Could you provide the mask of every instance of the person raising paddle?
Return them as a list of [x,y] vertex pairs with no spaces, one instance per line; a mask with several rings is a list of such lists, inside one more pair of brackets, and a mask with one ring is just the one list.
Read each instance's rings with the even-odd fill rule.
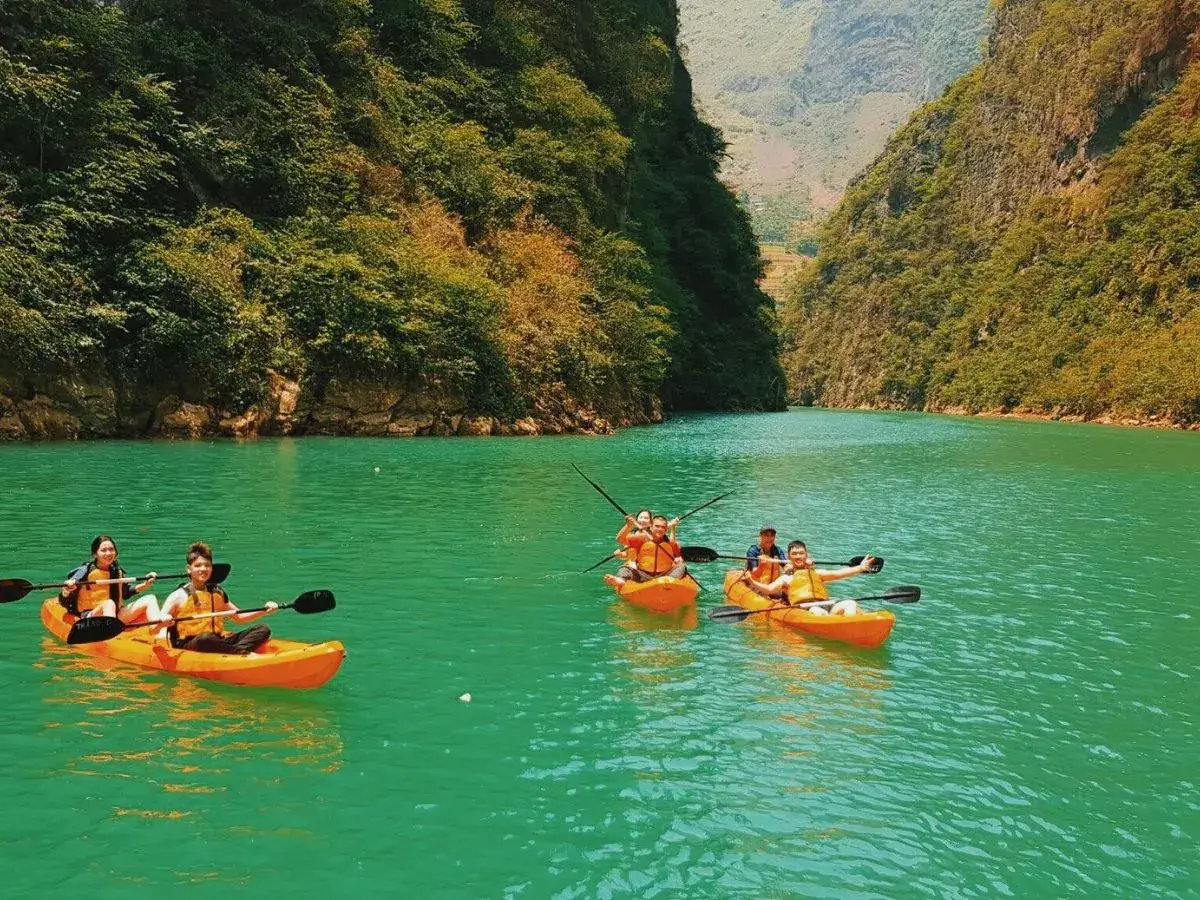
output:
[[[207,544],[196,542],[190,546],[186,557],[189,581],[169,595],[162,609],[162,627],[157,636],[166,635],[174,648],[209,653],[250,654],[269,639],[271,633],[268,626],[259,624],[240,632],[226,632],[225,618],[246,622],[271,614],[278,609],[278,604],[272,601],[266,602],[264,611],[240,613],[219,585],[208,583],[212,572],[212,553]],[[216,617],[176,622],[177,619],[217,612],[232,612],[228,617]]]
[[[638,512],[636,517],[626,516],[625,524],[616,536],[616,543],[626,548],[623,557],[628,561],[636,561],[636,549],[628,540],[635,535],[646,539],[650,534],[653,517],[652,510],[644,509]],[[676,529],[680,521],[679,517],[668,521],[668,537],[674,542]]]
[[[763,584],[754,580],[749,570],[743,572],[741,580],[755,592],[772,599],[779,599],[783,604],[794,605],[828,599],[827,582],[839,580],[868,572],[874,562],[874,557],[867,556],[856,566],[849,566],[834,570],[818,570],[808,556],[804,541],[795,540],[788,544],[787,556],[793,572],[782,574],[770,584]],[[859,611],[858,604],[853,600],[843,600],[833,604],[830,610],[815,606],[807,608],[807,612],[818,615],[856,615]]]
[[652,518],[649,535],[637,534],[626,537],[626,544],[636,553],[636,557],[618,570],[616,575],[605,575],[604,579],[607,584],[619,589],[628,580],[643,582],[656,577],[666,576],[683,579],[687,574],[686,566],[681,556],[682,549],[676,541],[667,535],[670,524],[665,516],[657,515]]
[[[636,516],[626,516],[625,523],[617,534],[615,539],[617,544],[629,548],[628,539],[634,535],[643,536],[649,535],[653,517],[652,512],[646,508],[638,512]],[[627,554],[626,559],[632,559],[632,555]]]
[[141,584],[116,581],[127,577],[117,561],[118,550],[112,537],[101,534],[93,540],[91,546],[92,559],[70,572],[58,598],[61,605],[71,614],[80,617],[100,616],[119,617],[122,622],[129,623],[143,619],[154,622],[160,615],[157,599],[152,594],[130,603],[126,603],[155,582],[156,574],[151,572]]

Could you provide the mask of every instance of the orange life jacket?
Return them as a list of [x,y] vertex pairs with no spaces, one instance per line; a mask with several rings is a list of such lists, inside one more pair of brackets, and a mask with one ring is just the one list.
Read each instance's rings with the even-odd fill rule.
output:
[[[196,590],[190,582],[182,588],[187,595],[187,599],[173,615],[176,619],[190,616],[223,611],[231,607],[224,591],[218,585],[209,585],[207,590]],[[177,623],[170,628],[175,643],[198,635],[210,633],[225,634],[224,617],[211,618]]]
[[[638,551],[636,548],[627,546],[621,557],[628,562],[635,563],[638,557]],[[638,536],[646,536],[649,540],[649,533],[638,529],[630,533],[625,540]]]
[[814,569],[806,568],[793,573],[787,592],[788,601],[793,605],[810,601],[827,599],[829,595],[827,587],[819,574]]
[[[766,555],[761,549],[757,564],[750,571],[751,577],[756,581],[766,584],[770,584],[779,578],[782,573],[783,560]],[[779,545],[773,545],[774,550]]]
[[107,571],[96,567],[94,561],[87,564],[86,573],[79,581],[74,600],[75,613],[81,616],[101,605],[104,601],[112,599],[119,611],[122,604],[122,584],[93,584],[95,582],[126,577],[125,574],[115,562],[112,569]]
[[653,576],[663,575],[674,567],[676,555],[672,540],[665,538],[662,543],[657,543],[651,538],[647,538],[637,549],[637,568],[648,575]]

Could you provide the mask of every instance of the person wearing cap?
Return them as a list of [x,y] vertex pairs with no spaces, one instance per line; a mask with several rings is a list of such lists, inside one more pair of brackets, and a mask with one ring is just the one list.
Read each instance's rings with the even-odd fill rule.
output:
[[764,524],[760,529],[758,543],[748,549],[746,569],[753,580],[761,584],[769,584],[777,580],[783,572],[783,567],[788,562],[784,552],[775,542],[777,530],[774,525]]
[[749,572],[743,572],[742,579],[754,592],[787,605],[799,605],[824,600],[831,608],[827,610],[821,606],[808,607],[807,611],[814,615],[856,615],[860,611],[857,602],[852,599],[837,601],[830,600],[826,583],[869,572],[876,561],[872,556],[865,556],[858,566],[848,566],[833,570],[816,569],[816,565],[808,556],[806,543],[796,540],[789,543],[787,553],[789,571],[767,584],[758,583],[751,578]]

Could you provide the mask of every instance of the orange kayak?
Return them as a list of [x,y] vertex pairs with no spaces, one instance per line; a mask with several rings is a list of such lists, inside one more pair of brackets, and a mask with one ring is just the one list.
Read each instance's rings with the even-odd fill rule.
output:
[[[882,645],[891,633],[895,618],[891,611],[877,610],[850,616],[838,615],[817,615],[801,609],[787,609],[763,614],[752,618],[768,619],[809,634],[862,647],[873,648]],[[730,602],[746,609],[765,609],[778,604],[753,591],[739,580],[743,570],[731,570],[726,576],[724,584],[725,592]]]
[[628,581],[617,590],[618,595],[628,602],[651,611],[663,613],[675,612],[695,603],[700,588],[695,581],[689,578],[678,579],[667,576],[663,576],[639,583]]
[[[308,689],[322,686],[336,674],[345,656],[344,646],[338,640],[311,644],[272,638],[253,655],[216,654],[174,649],[164,642],[151,642],[149,628],[138,628],[107,641],[77,644],[78,648],[90,654],[165,672],[238,685]],[[76,618],[68,613],[55,598],[49,598],[42,605],[42,620],[47,629],[64,642]]]

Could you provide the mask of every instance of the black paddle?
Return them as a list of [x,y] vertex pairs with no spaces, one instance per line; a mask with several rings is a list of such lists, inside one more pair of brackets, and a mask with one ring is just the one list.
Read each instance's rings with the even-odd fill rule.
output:
[[[695,563],[709,563],[721,559],[741,561],[751,561],[751,557],[721,554],[711,548],[698,546],[684,546],[682,550],[682,556],[686,562]],[[813,565],[828,566],[857,566],[866,558],[862,556],[854,556],[847,562],[824,562],[816,561]],[[874,563],[868,571],[869,574],[875,574],[882,570],[885,560],[881,557],[874,557]],[[755,561],[762,562],[772,562],[781,566],[787,565],[787,561],[772,557],[761,556]]]
[[735,491],[730,491],[712,499],[679,517],[680,522],[685,519],[694,514],[726,497],[731,495]]
[[601,487],[587,476],[572,462],[572,466],[578,474],[594,488],[615,508],[624,516],[629,517],[630,514],[623,508]]
[[[0,579],[0,603],[16,602],[33,591],[64,587],[66,582],[37,584],[33,584],[23,579]],[[231,565],[226,563],[213,564],[209,582],[214,583],[222,583],[231,572]],[[101,585],[117,583],[133,583],[145,578],[128,577],[120,579],[95,580],[91,585]],[[188,579],[188,573],[156,576],[158,580]]]
[[[123,623],[119,618],[97,616],[78,620],[72,626],[67,638],[68,645],[109,640],[127,630],[158,625],[158,622]],[[321,613],[335,608],[335,599],[333,593],[327,590],[316,590],[303,593],[295,598],[291,603],[278,606],[279,610],[292,609],[301,614]],[[248,613],[266,611],[267,607],[230,611],[179,618],[173,621],[179,622],[213,618]]]
[[[804,609],[817,606],[834,604],[841,601],[835,598],[794,605],[778,605],[755,610],[751,610],[735,605],[720,606],[709,610],[708,617],[715,622],[724,623],[739,622],[754,614],[795,609]],[[854,598],[848,598],[860,603],[872,600],[881,600],[892,603],[907,604],[920,602],[921,588],[912,584],[887,588],[883,594]]]
[[583,570],[580,574],[585,574],[592,571],[624,553],[624,549],[618,549],[607,555],[597,563],[587,569]]

